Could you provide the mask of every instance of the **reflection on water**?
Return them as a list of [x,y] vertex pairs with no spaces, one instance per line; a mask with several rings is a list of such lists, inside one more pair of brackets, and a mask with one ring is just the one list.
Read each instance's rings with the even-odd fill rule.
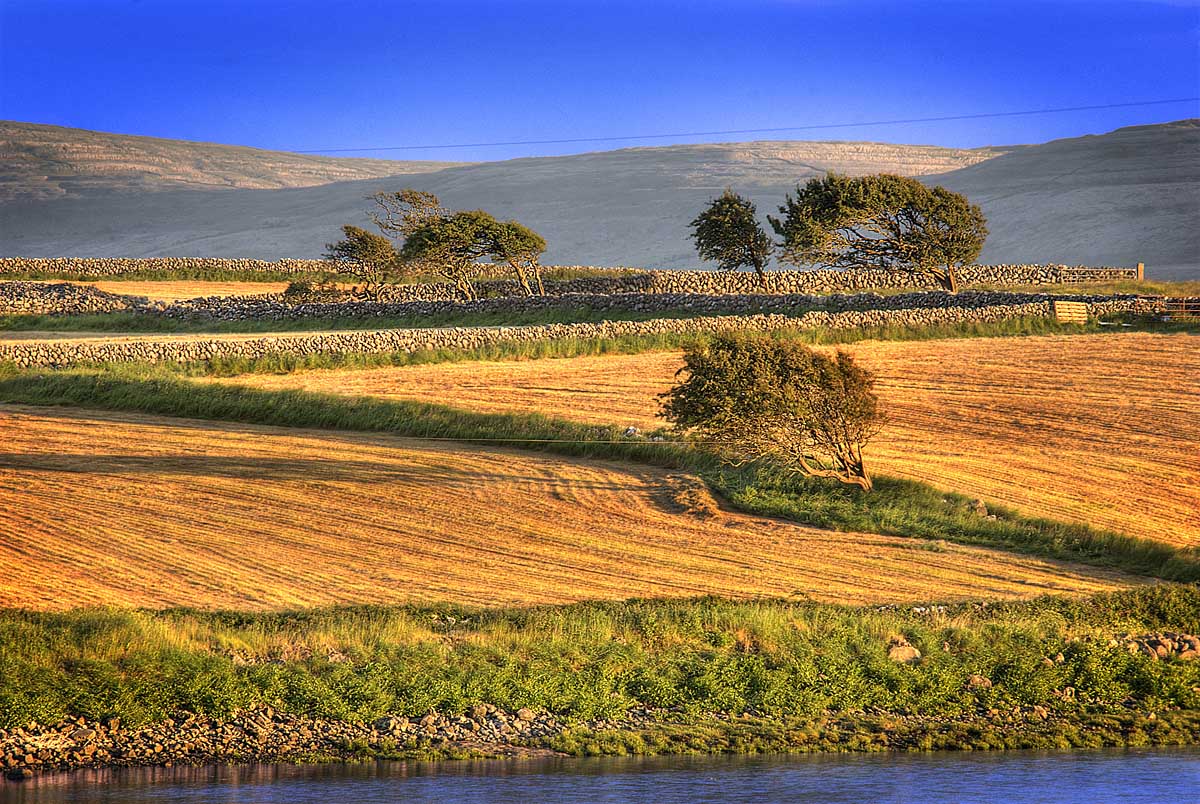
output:
[[117,804],[181,802],[278,804],[402,802],[456,804],[494,804],[628,802],[687,804],[750,802],[937,804],[1044,802],[1048,804],[1200,801],[1200,749],[1075,752],[842,756],[832,755],[499,760],[432,763],[387,762],[341,765],[299,766],[282,765],[89,771],[38,778],[24,783],[0,783],[0,800],[7,802],[91,802]]

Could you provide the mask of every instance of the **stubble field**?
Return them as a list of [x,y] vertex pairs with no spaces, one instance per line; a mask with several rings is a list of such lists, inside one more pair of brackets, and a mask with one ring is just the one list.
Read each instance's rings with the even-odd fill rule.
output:
[[[874,471],[918,480],[1015,507],[1026,514],[1082,523],[1181,546],[1200,545],[1200,343],[1194,335],[1118,334],[860,343],[846,348],[877,374],[879,389],[890,423],[866,454]],[[318,371],[287,375],[257,375],[225,380],[258,386],[431,401],[482,411],[534,411],[590,423],[660,427],[657,395],[669,388],[682,362],[678,352],[521,362],[457,363],[357,371]]]
[[817,600],[856,603],[1030,596],[1047,592],[1088,592],[1138,582],[1119,573],[1001,552],[876,535],[829,532],[719,509],[695,479],[650,468],[383,436],[214,423],[120,414],[0,405],[0,560],[9,570],[0,575],[0,605],[52,609],[99,605],[160,607],[181,605],[246,609],[271,609],[339,603],[454,602],[495,605],[711,594],[739,597],[808,595]]

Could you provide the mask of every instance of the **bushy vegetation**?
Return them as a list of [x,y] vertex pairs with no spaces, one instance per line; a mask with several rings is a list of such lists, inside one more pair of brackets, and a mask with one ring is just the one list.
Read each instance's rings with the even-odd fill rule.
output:
[[[384,285],[399,282],[408,268],[400,259],[389,239],[351,225],[343,225],[343,239],[335,242],[327,243],[325,257],[338,265],[341,271],[362,281],[365,292],[377,300]],[[290,284],[288,292],[295,292]]]
[[793,341],[780,341],[759,335],[729,334],[716,337],[706,344],[685,350],[681,380],[663,396],[662,416],[672,423],[675,432],[699,441],[732,464],[767,461],[784,471],[829,478],[870,490],[872,486],[861,451],[882,426],[883,415],[874,392],[874,377],[840,349],[833,358]]
[[[1016,603],[852,608],[792,601],[658,600],[512,609],[452,607],[356,607],[259,614],[186,610],[146,611],[89,610],[58,613],[0,610],[0,728],[73,716],[118,716],[130,724],[159,720],[177,711],[224,715],[242,706],[265,705],[317,717],[368,720],[386,713],[460,712],[477,703],[545,708],[567,718],[615,717],[633,706],[673,708],[682,713],[729,712],[793,718],[865,713],[965,718],[981,710],[1039,706],[1069,716],[1200,708],[1200,662],[1158,661],[1127,651],[1120,637],[1153,630],[1200,630],[1200,590],[1193,586],[1159,585],[1081,599],[1051,597]],[[915,665],[889,661],[887,646],[899,636],[924,655]],[[992,681],[988,688],[967,684],[974,673]]]

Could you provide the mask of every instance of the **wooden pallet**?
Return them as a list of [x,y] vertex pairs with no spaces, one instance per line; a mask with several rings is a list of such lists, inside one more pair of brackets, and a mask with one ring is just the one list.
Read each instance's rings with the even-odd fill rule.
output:
[[1088,321],[1088,307],[1086,303],[1075,301],[1059,301],[1055,300],[1053,304],[1054,313],[1057,321],[1061,323],[1071,323],[1086,324]]

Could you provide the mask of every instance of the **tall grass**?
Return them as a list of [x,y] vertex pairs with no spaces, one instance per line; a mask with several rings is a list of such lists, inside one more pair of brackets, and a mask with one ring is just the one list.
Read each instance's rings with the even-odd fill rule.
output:
[[[264,614],[230,612],[83,610],[56,614],[0,609],[0,728],[77,716],[118,716],[130,724],[161,720],[178,710],[220,716],[239,708],[261,704],[308,716],[368,721],[385,713],[461,712],[478,703],[547,708],[566,718],[613,717],[633,706],[673,707],[686,712],[754,712],[778,717],[873,711],[953,718],[992,708],[1043,706],[1068,717],[1082,713],[1200,708],[1200,665],[1130,654],[1115,636],[1165,630],[1196,631],[1200,625],[1200,590],[1190,586],[1160,585],[1081,599],[1050,598],[1003,604],[956,603],[943,607],[845,607],[773,600],[737,602],[713,598],[595,603],[516,609],[482,609],[456,606],[350,607]],[[888,661],[888,642],[902,636],[925,656],[917,666]],[[966,685],[969,674],[985,675],[994,685],[985,689]]]
[[1024,517],[997,507],[994,520],[969,513],[965,498],[913,481],[879,478],[876,492],[853,491],[827,481],[797,480],[760,465],[732,471],[710,453],[681,444],[623,437],[618,428],[583,425],[538,414],[485,414],[420,402],[348,397],[292,390],[278,391],[189,381],[152,366],[119,366],[109,370],[21,371],[0,366],[0,401],[42,405],[63,405],[269,425],[383,432],[422,438],[446,438],[486,444],[498,443],[577,456],[614,459],[689,469],[706,477],[712,486],[739,508],[819,526],[983,545],[1110,567],[1152,577],[1191,581],[1200,580],[1200,553],[1087,527]]

